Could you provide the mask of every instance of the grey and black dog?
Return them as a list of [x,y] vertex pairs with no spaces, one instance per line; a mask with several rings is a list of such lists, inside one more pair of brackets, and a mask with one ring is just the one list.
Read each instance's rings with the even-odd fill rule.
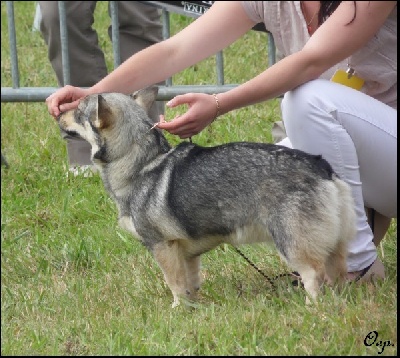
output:
[[311,298],[315,299],[325,274],[333,281],[346,275],[347,244],[355,235],[355,212],[350,187],[336,176],[328,162],[321,157],[273,144],[242,142],[230,143],[212,147],[203,147],[184,141],[173,149],[160,130],[156,128],[147,114],[157,95],[158,87],[149,87],[130,96],[116,93],[86,96],[76,109],[63,113],[58,119],[60,128],[72,135],[80,135],[92,145],[92,158],[99,170],[106,189],[115,201],[119,211],[119,224],[142,241],[151,252],[162,270],[166,281],[174,296],[174,307],[182,297],[193,301],[200,286],[200,255],[223,243],[236,245],[273,240],[281,256],[301,275],[306,291]]

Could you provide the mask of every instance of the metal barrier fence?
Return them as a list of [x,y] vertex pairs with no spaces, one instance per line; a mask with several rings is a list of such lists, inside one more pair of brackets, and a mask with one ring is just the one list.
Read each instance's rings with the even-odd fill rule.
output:
[[[13,1],[6,1],[11,63],[12,87],[1,87],[1,102],[42,102],[51,94],[57,90],[57,87],[21,87],[19,79],[18,59]],[[177,95],[190,92],[215,93],[225,92],[237,86],[237,84],[224,84],[224,75],[223,52],[221,51],[216,56],[217,83],[206,85],[173,85],[171,78],[167,79],[165,87],[160,85],[157,100],[168,100]],[[170,38],[170,13],[172,12],[196,18],[202,15],[211,5],[215,1],[141,1],[151,6],[156,6],[162,10],[163,39]],[[68,38],[66,20],[65,1],[58,1],[62,52],[63,76],[64,85],[70,83],[70,71],[68,51]],[[110,13],[112,25],[112,37],[114,64],[114,68],[118,67],[120,63],[118,21],[118,10],[117,1],[110,1]],[[270,65],[275,63],[275,47],[272,35],[268,32],[268,56]],[[253,28],[258,31],[266,31],[264,27],[259,24]]]

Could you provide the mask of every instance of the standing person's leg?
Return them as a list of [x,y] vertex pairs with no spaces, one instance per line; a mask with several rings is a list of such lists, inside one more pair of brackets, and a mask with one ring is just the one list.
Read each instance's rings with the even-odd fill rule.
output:
[[[135,1],[119,1],[118,4],[120,47],[121,61],[123,62],[134,54],[154,44],[163,40],[162,34],[161,11],[155,7]],[[164,103],[159,101],[154,103],[150,111],[150,116],[155,122],[159,120],[159,114],[164,113]],[[108,29],[110,38],[111,38],[111,27]],[[160,86],[165,83],[159,83]]]
[[368,222],[365,207],[372,208],[384,218],[397,218],[397,111],[390,107],[362,93],[342,85],[323,80],[316,80],[301,86],[285,95],[282,105],[283,118],[288,136],[293,147],[314,154],[322,154],[341,178],[351,185],[356,207],[357,221],[357,237],[349,244],[348,272],[357,272],[367,267],[377,259],[377,252],[373,241],[374,237]]
[[[155,7],[134,1],[118,1],[119,28],[121,61],[124,61],[137,52],[158,42],[162,41],[161,11]],[[111,26],[108,30],[111,39]]]
[[[65,1],[68,36],[68,47],[70,67],[70,76],[71,84],[75,86],[84,87],[91,86],[107,75],[107,70],[103,53],[98,44],[98,36],[96,31],[92,27],[94,20],[94,12],[96,5],[96,1]],[[60,34],[60,27],[57,1],[39,1],[42,14],[42,19],[40,28],[48,48],[48,57],[56,74],[59,86],[63,86],[62,60]]]
[[[97,1],[65,1],[68,36],[68,47],[70,67],[70,84],[81,87],[90,87],[101,79],[107,75],[107,70],[104,55],[98,44],[98,36],[96,32],[92,27],[94,20],[94,12]],[[59,14],[57,1],[39,1],[42,15],[42,20],[40,25],[40,29],[48,47],[48,56],[57,77],[59,86],[63,86],[62,56],[61,49]],[[72,138],[68,136],[64,136],[67,142],[67,148],[70,167],[87,165],[91,165],[91,148],[88,142],[80,138]]]

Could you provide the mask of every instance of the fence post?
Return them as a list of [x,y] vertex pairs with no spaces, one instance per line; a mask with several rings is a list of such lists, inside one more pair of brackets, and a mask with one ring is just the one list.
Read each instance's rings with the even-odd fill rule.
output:
[[119,28],[118,7],[118,2],[116,1],[110,1],[110,10],[112,26],[112,39],[113,51],[114,65],[114,69],[116,69],[121,63],[120,49],[119,38]]
[[60,25],[60,36],[62,56],[63,78],[63,86],[70,84],[70,65],[69,61],[68,40],[68,34],[66,18],[65,1],[58,1],[58,5]]
[[10,50],[11,62],[12,80],[14,89],[19,88],[19,77],[18,60],[16,42],[15,22],[14,19],[14,6],[13,1],[6,1],[7,9],[8,26],[9,36]]

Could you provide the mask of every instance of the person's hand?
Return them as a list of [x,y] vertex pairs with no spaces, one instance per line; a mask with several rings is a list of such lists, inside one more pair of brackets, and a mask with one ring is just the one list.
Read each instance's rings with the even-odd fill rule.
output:
[[167,106],[171,108],[184,104],[188,105],[189,107],[188,111],[181,115],[176,116],[173,120],[166,122],[163,117],[157,125],[158,128],[166,130],[172,134],[177,135],[183,139],[188,138],[198,133],[202,130],[215,119],[217,112],[216,102],[212,95],[197,93],[187,93],[189,94],[179,95],[175,97],[167,103]]
[[64,86],[49,96],[46,100],[46,105],[47,103],[49,113],[56,119],[61,113],[77,107],[81,99],[89,94],[88,89],[85,89],[68,85]]

